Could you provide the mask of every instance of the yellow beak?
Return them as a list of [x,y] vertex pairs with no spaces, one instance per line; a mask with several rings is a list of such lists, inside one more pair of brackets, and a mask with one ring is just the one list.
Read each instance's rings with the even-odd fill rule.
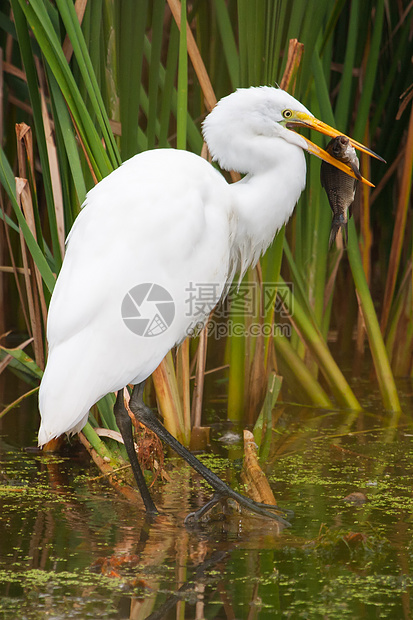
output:
[[[286,123],[287,129],[294,129],[298,126],[307,127],[334,138],[340,135],[345,135],[325,123],[306,113],[293,111],[293,115]],[[358,179],[369,186],[374,187],[372,183],[360,175],[356,175],[353,169],[347,164],[332,156],[320,147],[315,144],[304,136],[300,136],[307,142],[309,152],[344,172],[353,178]],[[347,136],[351,145],[355,148],[385,163],[385,160],[367,147]]]

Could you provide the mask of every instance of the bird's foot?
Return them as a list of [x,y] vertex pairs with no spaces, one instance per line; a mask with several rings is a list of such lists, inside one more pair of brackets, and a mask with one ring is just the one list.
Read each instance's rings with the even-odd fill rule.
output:
[[[198,473],[202,476],[215,491],[211,500],[204,506],[187,516],[186,523],[199,521],[215,504],[224,499],[233,498],[241,507],[261,516],[275,520],[288,528],[291,524],[283,517],[289,515],[277,507],[257,502],[238,493],[225,483],[213,472],[200,461],[169,432],[159,421],[150,409],[143,403],[143,383],[135,386],[129,404],[130,408],[137,420],[153,431],[160,439],[164,441]],[[145,504],[148,511],[149,500]],[[145,488],[139,487],[141,491],[145,492]]]
[[294,512],[281,510],[278,506],[257,502],[236,492],[231,489],[231,494],[216,492],[213,496],[206,504],[195,511],[188,514],[185,519],[185,524],[190,525],[199,522],[205,514],[211,510],[217,503],[232,498],[241,506],[252,512],[264,517],[277,521],[285,527],[291,527],[291,524],[283,517],[294,517]]

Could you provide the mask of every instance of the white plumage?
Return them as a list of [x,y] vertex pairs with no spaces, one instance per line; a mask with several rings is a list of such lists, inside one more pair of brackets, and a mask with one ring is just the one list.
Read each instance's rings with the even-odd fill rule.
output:
[[[39,395],[42,424],[39,434],[40,445],[64,432],[76,432],[86,423],[88,410],[99,398],[130,383],[139,383],[152,373],[169,350],[185,336],[193,321],[206,318],[188,316],[189,304],[185,303],[191,283],[219,283],[218,300],[228,276],[232,250],[227,241],[231,231],[229,207],[219,208],[229,187],[220,175],[205,161],[188,152],[171,150],[148,151],[135,156],[110,175],[89,192],[85,205],[70,233],[64,263],[55,288],[49,310],[48,328],[49,356]],[[122,301],[130,289],[143,283],[155,283],[163,287],[172,295],[175,305],[175,317],[173,323],[162,335],[150,338],[136,335],[126,327],[121,314]]]
[[[183,340],[194,324],[205,320],[237,271],[242,274],[267,248],[282,225],[288,220],[305,185],[306,166],[303,148],[343,169],[349,169],[291,129],[293,125],[310,126],[336,137],[340,133],[315,119],[305,107],[284,91],[269,86],[239,90],[221,100],[204,122],[203,132],[211,154],[223,169],[239,171],[247,176],[232,185],[209,163],[197,155],[172,149],[154,150],[135,155],[88,192],[83,208],[68,237],[67,251],[50,304],[48,322],[49,357],[39,393],[41,420],[39,445],[61,434],[80,430],[86,422],[89,409],[98,399],[131,383],[140,383],[149,376],[172,347]],[[136,335],[127,328],[121,314],[122,301],[130,289],[142,283],[155,283],[165,288],[175,301],[174,321],[161,335],[151,338]],[[203,313],[190,313],[188,288],[215,285],[216,297]]]

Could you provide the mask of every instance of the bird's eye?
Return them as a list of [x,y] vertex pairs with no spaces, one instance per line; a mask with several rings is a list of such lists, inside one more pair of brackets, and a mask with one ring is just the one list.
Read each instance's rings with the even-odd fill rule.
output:
[[282,112],[282,116],[286,119],[288,119],[292,117],[292,111],[288,109],[287,109]]

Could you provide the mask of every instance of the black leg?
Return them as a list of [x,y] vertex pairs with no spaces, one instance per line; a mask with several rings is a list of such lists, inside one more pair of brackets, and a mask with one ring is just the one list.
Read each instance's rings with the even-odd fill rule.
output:
[[221,499],[230,497],[237,501],[240,505],[250,510],[263,516],[277,520],[286,526],[290,525],[284,518],[275,512],[269,512],[272,510],[279,511],[279,507],[259,503],[238,493],[221,480],[220,478],[204,465],[188,450],[167,431],[151,410],[143,401],[143,396],[144,382],[134,387],[129,404],[130,409],[138,421],[145,425],[182,457],[212,486],[215,491],[213,498],[208,502],[206,506],[188,515],[187,519],[198,520],[208,509],[214,505]]
[[114,407],[114,412],[117,424],[122,436],[133,472],[147,512],[152,515],[159,514],[152,499],[144,478],[141,468],[138,461],[134,446],[132,431],[132,422],[124,404],[123,389],[118,391],[117,397]]

